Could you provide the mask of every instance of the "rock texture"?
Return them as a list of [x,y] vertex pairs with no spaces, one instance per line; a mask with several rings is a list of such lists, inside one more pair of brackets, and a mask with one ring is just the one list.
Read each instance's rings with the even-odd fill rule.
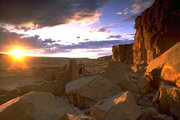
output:
[[133,63],[133,48],[132,50],[133,42],[132,44],[118,45],[114,45],[112,48],[112,61],[124,63],[129,64]]
[[110,80],[117,85],[124,91],[130,91],[132,93],[147,93],[149,90],[149,84],[147,80],[142,76],[140,76],[131,70],[128,66],[128,65],[121,63],[117,62],[113,62],[109,64],[109,65],[103,74],[104,77]]
[[180,119],[180,88],[168,85],[161,85],[160,88],[159,99],[159,103],[160,107],[168,113],[172,114],[178,118]]
[[96,104],[99,100],[110,97],[120,92],[121,91],[120,87],[116,86],[115,84],[99,75],[97,76],[85,77],[80,79],[69,82],[66,86],[66,94],[69,96],[71,103],[81,108],[84,108],[89,107],[94,104]]
[[150,62],[150,63],[147,67],[146,73],[145,74],[147,78],[148,78],[150,82],[155,83],[160,83],[160,81],[168,82],[172,84],[180,87],[180,42],[179,42],[176,44],[171,48],[164,53],[159,57]]
[[3,120],[59,120],[65,117],[66,110],[64,106],[64,105],[59,102],[55,98],[52,94],[44,92],[32,92],[30,93],[25,95],[21,97],[18,97],[9,101],[4,104],[0,106],[0,119]]
[[144,64],[149,63],[155,58],[159,56],[171,47],[176,43],[180,41],[180,21],[180,7],[177,0],[155,0],[155,2],[151,7],[144,11],[141,15],[136,18],[135,23],[135,27],[136,31],[134,45],[133,44],[133,49],[134,63],[137,64]]
[[111,98],[110,98],[104,102],[102,102],[97,105],[93,108],[91,114],[93,115],[91,116],[97,119],[95,120],[136,120],[140,115],[140,110],[138,106],[137,106],[135,101],[131,93],[129,92],[124,92],[116,95]]

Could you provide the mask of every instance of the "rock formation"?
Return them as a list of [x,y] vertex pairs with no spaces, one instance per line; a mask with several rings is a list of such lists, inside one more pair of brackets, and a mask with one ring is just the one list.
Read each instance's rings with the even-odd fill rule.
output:
[[92,110],[91,115],[92,113],[92,117],[96,118],[96,120],[128,120],[136,120],[140,115],[140,108],[137,106],[135,101],[131,93],[129,92],[123,92],[114,96],[103,102],[101,102],[95,106]]
[[64,106],[64,105],[59,102],[55,98],[52,94],[44,92],[31,92],[31,93],[24,95],[25,96],[15,98],[0,106],[0,119],[3,120],[59,120],[65,117],[66,110]]
[[150,63],[147,67],[146,73],[145,74],[148,80],[152,83],[160,83],[160,81],[168,82],[175,85],[180,87],[180,55],[180,42],[179,42],[176,44],[175,45],[160,56],[152,61]]
[[113,62],[108,65],[110,66],[108,66],[103,74],[104,77],[110,80],[117,85],[124,91],[129,91],[133,93],[147,93],[149,90],[149,84],[146,79],[142,76],[140,76],[132,71],[128,66],[128,65],[121,63],[117,62]]
[[168,85],[161,85],[160,88],[159,92],[159,96],[158,101],[159,99],[159,104],[161,108],[162,109],[166,112],[171,114],[177,117],[178,118],[180,118],[180,88]]
[[92,106],[90,105],[96,104],[99,100],[107,98],[112,96],[120,92],[121,92],[121,88],[115,85],[115,84],[99,75],[96,76],[86,77],[76,80],[72,81],[67,84],[66,85],[66,94],[69,96],[71,103],[82,108],[86,108]]
[[133,62],[133,49],[132,48],[133,44],[126,44],[124,45],[114,45],[112,48],[112,61],[124,63],[128,64],[132,64]]
[[149,63],[155,58],[159,56],[171,47],[176,43],[180,41],[180,21],[180,7],[177,0],[155,0],[155,3],[149,8],[144,11],[141,15],[136,18],[135,22],[135,26],[134,26],[136,30],[135,39],[133,47],[133,51],[134,61],[135,64],[144,64]]

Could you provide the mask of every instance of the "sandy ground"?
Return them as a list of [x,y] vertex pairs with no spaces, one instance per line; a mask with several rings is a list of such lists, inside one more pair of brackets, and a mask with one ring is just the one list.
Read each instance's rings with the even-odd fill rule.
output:
[[42,77],[35,76],[29,77],[24,76],[22,77],[15,77],[9,76],[11,77],[0,77],[0,89],[11,90],[15,89],[17,87],[25,85],[34,84],[41,81],[42,79]]

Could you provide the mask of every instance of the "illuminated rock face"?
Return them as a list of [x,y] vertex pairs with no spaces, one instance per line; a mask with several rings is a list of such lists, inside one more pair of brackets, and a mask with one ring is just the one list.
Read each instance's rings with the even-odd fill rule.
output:
[[149,8],[144,11],[141,15],[136,18],[135,22],[135,26],[134,26],[136,30],[135,38],[133,48],[133,55],[134,63],[137,64],[145,64],[149,63],[154,59],[159,56],[175,44],[180,41],[180,21],[180,12],[179,14],[180,7],[177,0],[156,0],[154,4]]
[[[179,87],[180,87],[180,56],[180,42],[178,42],[178,43],[164,53],[160,56],[152,61],[151,62],[147,67],[147,69],[145,75],[149,80],[149,81],[153,80],[152,81],[156,82],[155,78],[157,78],[161,81],[167,82]],[[162,68],[159,71],[159,73],[152,75],[153,71],[158,68]]]
[[122,92],[110,98],[105,101],[98,104],[93,108],[91,113],[92,117],[96,118],[96,120],[121,120],[136,120],[140,115],[140,110],[138,106],[137,106],[135,101],[131,93],[129,92]]

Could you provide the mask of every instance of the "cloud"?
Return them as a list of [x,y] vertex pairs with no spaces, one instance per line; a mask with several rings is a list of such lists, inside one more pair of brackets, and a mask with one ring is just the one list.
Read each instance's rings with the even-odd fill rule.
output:
[[15,25],[19,25],[31,27],[44,27],[53,26],[66,23],[73,19],[78,20],[80,20],[86,18],[92,17],[97,14],[97,10],[103,5],[105,4],[107,0],[0,0],[0,23],[10,24]]
[[127,15],[128,13],[128,8],[125,8],[123,11],[115,13],[118,15]]
[[102,27],[100,28],[99,28],[95,31],[100,32],[110,32],[110,29],[106,27]]
[[128,16],[123,20],[124,22],[133,21],[134,22],[136,18],[139,14],[135,14]]
[[77,44],[67,45],[59,45],[60,48],[65,49],[97,49],[111,47],[116,44],[126,44],[131,43],[134,41],[132,40],[103,40],[101,41],[93,41],[81,42]]
[[116,38],[118,39],[122,37],[121,35],[111,35],[107,37],[107,39]]
[[[52,54],[66,52],[71,52],[72,50],[81,49],[96,49],[96,51],[99,49],[105,48],[109,48],[116,44],[126,44],[131,43],[134,41],[132,40],[107,40],[95,41],[89,40],[84,42],[80,42],[76,44],[70,44],[68,45],[60,44],[59,40],[58,42],[54,40],[50,39],[47,39],[43,40],[37,35],[30,37],[23,37],[26,35],[10,32],[2,28],[0,28],[0,52],[3,52],[3,50],[7,50],[13,46],[18,45],[22,46],[31,51],[37,52],[39,54]],[[112,34],[111,38],[119,38],[122,36],[118,35],[113,36]]]
[[151,6],[154,1],[155,0],[135,0],[134,5],[133,3],[131,13],[136,14],[137,14],[141,12],[147,8]]

